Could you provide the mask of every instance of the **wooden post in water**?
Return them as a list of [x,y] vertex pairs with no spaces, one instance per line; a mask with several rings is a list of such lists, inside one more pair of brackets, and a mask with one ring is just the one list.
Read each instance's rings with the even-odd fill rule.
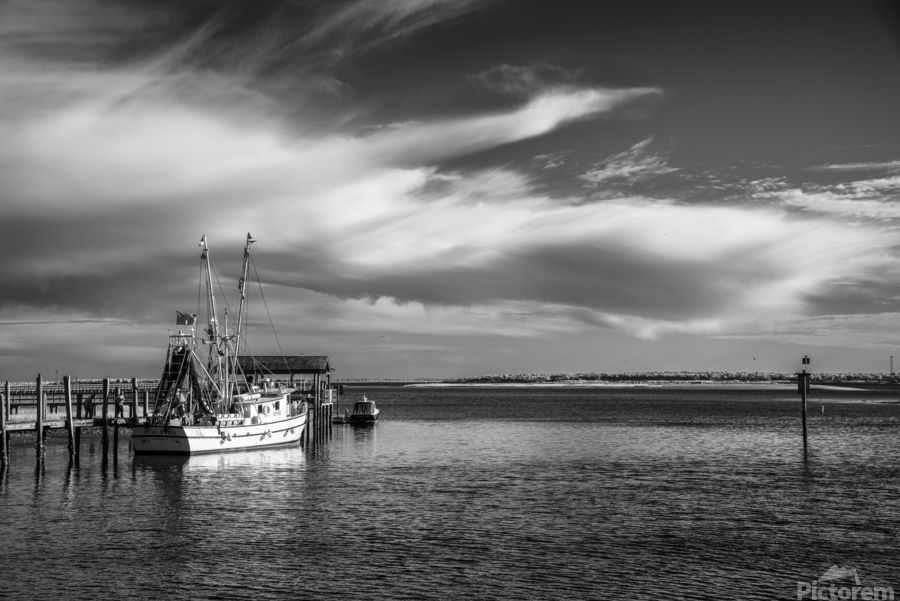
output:
[[[76,394],[75,413],[76,418],[80,419],[87,416],[84,415],[84,392],[80,391]],[[78,460],[78,456],[80,453],[81,431],[81,427],[75,428],[74,437],[74,445],[76,450],[75,461],[77,465]]]
[[104,378],[102,384],[102,393],[103,397],[102,402],[102,454],[105,459],[108,453],[109,443],[108,416],[108,405],[110,389],[110,383],[108,378]]
[[75,431],[73,419],[72,394],[71,383],[71,377],[67,374],[64,378],[67,426],[68,438],[68,450],[70,458],[74,458],[76,453],[75,442]]
[[137,385],[136,378],[132,378],[132,397],[131,416],[133,424],[136,425],[138,424],[138,395],[139,393]]
[[44,454],[43,416],[43,386],[42,375],[39,373],[36,380],[36,416],[35,429],[36,435],[35,446],[38,461],[42,461]]
[[314,420],[314,406],[307,405],[307,423],[305,437],[305,445],[307,450],[311,449],[312,445],[311,439],[313,434]]
[[309,426],[310,440],[310,449],[317,443],[318,417],[318,375],[313,373],[312,385],[311,390]]
[[801,398],[802,430],[803,444],[804,454],[806,454],[808,441],[807,418],[807,404],[809,389],[809,379],[810,375],[807,371],[805,366],[810,365],[810,360],[808,356],[803,356],[803,368],[798,376],[798,380]]
[[306,427],[304,434],[304,445],[307,450],[311,448],[310,439],[312,432],[312,413],[310,409],[310,406],[307,402],[306,407],[307,420]]
[[323,381],[320,375],[317,374],[317,395],[318,399],[320,423],[319,442],[324,443],[326,439],[326,434],[328,425],[327,422],[327,408],[325,404],[323,385]]
[[12,404],[11,403],[11,386],[8,380],[5,383],[5,407],[7,418],[11,415]]
[[6,427],[6,423],[8,418],[8,410],[9,382],[7,381],[2,405],[0,405],[0,466],[5,466],[8,462],[8,439]]
[[305,437],[306,439],[306,449],[311,449],[312,448],[315,424],[315,409],[314,404],[311,408],[308,404],[307,413],[308,417],[307,422],[307,428]]
[[114,412],[113,439],[113,454],[114,458],[117,458],[117,454],[119,438],[119,416],[120,406],[124,417],[124,403],[121,396],[122,395],[121,388],[117,386],[115,399]]

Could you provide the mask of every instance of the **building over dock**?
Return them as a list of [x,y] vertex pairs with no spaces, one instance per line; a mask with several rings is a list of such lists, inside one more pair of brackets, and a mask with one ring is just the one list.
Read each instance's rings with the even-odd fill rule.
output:
[[311,440],[318,442],[327,439],[331,433],[330,425],[333,417],[334,405],[337,395],[335,390],[331,387],[331,372],[335,371],[327,356],[302,355],[292,356],[238,356],[239,369],[250,379],[251,375],[254,382],[258,382],[270,376],[288,377],[291,384],[298,389],[291,398],[302,399],[311,405],[307,429],[306,444]]
[[254,381],[259,381],[270,375],[289,377],[291,384],[297,387],[300,392],[311,394],[315,397],[325,396],[319,392],[329,390],[331,374],[334,370],[328,356],[299,355],[295,356],[238,356],[239,367],[248,377],[252,376]]

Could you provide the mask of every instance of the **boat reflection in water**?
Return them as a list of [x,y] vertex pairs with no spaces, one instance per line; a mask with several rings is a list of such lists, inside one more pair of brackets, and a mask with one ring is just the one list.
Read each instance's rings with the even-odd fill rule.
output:
[[265,478],[266,474],[281,475],[303,471],[306,467],[306,456],[301,448],[281,448],[257,449],[227,453],[201,454],[138,454],[134,456],[132,469],[136,472],[154,473],[166,479],[173,477],[179,479],[188,475],[199,476],[218,474],[228,474],[230,478],[252,477],[254,479]]

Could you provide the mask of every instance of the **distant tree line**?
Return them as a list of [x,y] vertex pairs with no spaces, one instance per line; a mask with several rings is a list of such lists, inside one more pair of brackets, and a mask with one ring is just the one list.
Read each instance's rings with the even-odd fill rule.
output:
[[[796,374],[792,372],[700,371],[652,371],[648,372],[600,372],[568,374],[564,373],[543,373],[495,374],[452,380],[461,383],[585,383],[591,382],[628,383],[663,382],[770,382],[775,383],[796,381]],[[811,373],[811,381],[822,383],[886,383],[895,384],[900,382],[900,376],[894,374],[860,373]]]

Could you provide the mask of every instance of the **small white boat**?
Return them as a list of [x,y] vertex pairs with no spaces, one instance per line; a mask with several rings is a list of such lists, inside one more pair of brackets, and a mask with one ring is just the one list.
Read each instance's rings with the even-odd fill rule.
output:
[[355,403],[352,412],[349,417],[349,423],[372,423],[378,420],[380,412],[374,401],[368,399],[364,394],[363,399]]
[[[157,390],[154,411],[145,424],[133,428],[132,442],[135,454],[185,454],[208,453],[268,447],[296,443],[300,440],[307,423],[307,404],[292,397],[294,387],[268,379],[255,383],[239,369],[238,355],[246,297],[245,291],[252,237],[248,234],[245,246],[242,276],[239,281],[240,305],[235,333],[229,335],[227,310],[221,333],[217,317],[208,247],[205,235],[201,242],[207,298],[208,324],[203,339],[193,331],[197,315],[178,312],[177,324],[191,327],[189,333],[170,334],[165,367]],[[198,351],[205,346],[209,356],[201,358]]]

